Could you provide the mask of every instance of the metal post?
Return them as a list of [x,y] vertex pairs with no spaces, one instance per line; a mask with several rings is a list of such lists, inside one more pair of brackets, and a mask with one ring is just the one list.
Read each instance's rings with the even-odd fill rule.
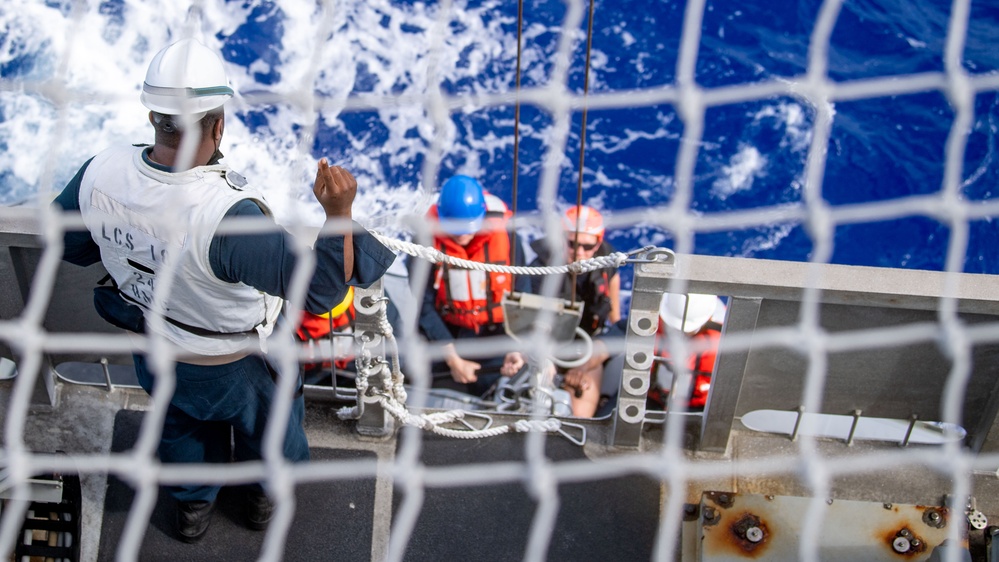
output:
[[728,310],[724,322],[707,401],[705,408],[699,447],[703,451],[726,453],[746,375],[746,368],[750,352],[749,346],[733,347],[730,337],[751,334],[756,328],[763,299],[732,296],[729,300]]
[[[32,280],[41,258],[42,249],[11,246],[9,250],[13,271],[16,278],[21,297],[20,305],[22,309],[28,302]],[[32,404],[55,406],[57,401],[55,387],[55,381],[48,357],[44,356],[39,368],[40,369],[31,400]],[[24,359],[20,356],[15,359]]]
[[862,413],[862,411],[858,409],[852,411],[853,420],[849,434],[847,440],[847,446],[851,446],[853,445],[855,433]]
[[[367,288],[354,287],[354,296],[355,318],[354,322],[355,340],[364,350],[368,350],[373,357],[385,357],[385,352],[380,325],[380,315],[384,296],[381,279]],[[357,431],[363,435],[375,437],[385,437],[391,434],[394,428],[392,419],[375,397],[358,393],[357,398],[357,405],[360,416],[357,421]]]
[[804,406],[798,406],[797,410],[797,415],[790,439],[792,442],[796,441],[805,409]]
[[107,357],[101,357],[100,361],[105,379],[106,389],[110,392],[114,390],[114,386],[111,377],[109,369],[109,363]]
[[662,297],[675,270],[676,256],[669,250],[655,249],[638,257],[649,262],[636,264],[632,297],[626,331],[624,365],[620,384],[611,445],[618,447],[638,448],[645,419],[647,394],[649,390],[654,354],[655,338],[659,323],[659,308]]
[[910,422],[903,440],[900,444],[900,447],[907,447],[909,443],[914,427],[918,419],[918,414],[912,414],[910,418]]

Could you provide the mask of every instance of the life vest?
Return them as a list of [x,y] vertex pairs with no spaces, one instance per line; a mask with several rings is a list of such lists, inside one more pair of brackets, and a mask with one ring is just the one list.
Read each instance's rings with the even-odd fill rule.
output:
[[[337,316],[318,315],[303,311],[302,318],[296,331],[296,338],[302,342],[314,342],[324,339],[330,339],[333,352],[332,363],[339,369],[345,369],[354,356],[343,352],[348,347],[337,344],[340,339],[346,340],[348,338],[338,338],[330,333],[348,334],[352,333],[355,316],[355,311],[352,301],[347,310]],[[307,375],[318,370],[329,370],[331,365],[329,358],[325,358],[321,361],[306,363],[303,366]]]
[[[617,272],[614,268],[603,268],[576,275],[576,285],[575,298],[583,303],[583,310],[579,326],[591,336],[607,323],[612,308],[609,293],[610,281]],[[538,261],[541,265],[546,266],[552,265],[548,246],[542,238],[531,242],[531,247],[537,255]],[[572,296],[572,274],[566,274],[563,279],[560,297],[568,301]],[[614,248],[604,241],[594,254],[594,258],[609,255],[614,252]]]
[[[706,327],[689,337],[687,344],[691,348],[695,347],[700,349],[688,358],[687,367],[693,377],[692,391],[688,406],[691,410],[702,409],[706,404],[721,335],[720,331],[712,327]],[[669,359],[668,344],[665,337],[666,330],[661,326],[656,338],[656,355]],[[650,396],[653,401],[661,402],[664,407],[670,389],[660,389],[654,385],[655,393],[650,389]]]
[[[270,334],[283,305],[283,299],[265,294],[247,284],[226,282],[215,277],[208,258],[210,244],[227,211],[239,201],[251,199],[269,216],[270,211],[261,195],[246,188],[246,180],[223,165],[201,166],[177,173],[162,171],[148,164],[141,155],[145,147],[125,146],[106,150],[94,157],[80,184],[79,199],[82,218],[100,250],[103,263],[123,298],[143,309],[147,318],[157,299],[166,321],[145,324],[183,349],[200,355],[215,356],[246,351],[257,334],[262,341]],[[162,275],[172,275],[169,294],[164,297],[154,289],[163,284]]]
[[[436,292],[435,306],[444,321],[451,325],[472,330],[478,333],[482,327],[491,324],[501,324],[503,320],[502,301],[503,295],[512,291],[512,276],[508,273],[487,272],[460,268],[444,264],[436,264],[433,278],[433,287]],[[476,262],[503,265],[511,265],[510,239],[505,225],[512,214],[501,199],[486,192],[487,213],[482,228],[466,246],[461,246],[449,235],[435,235],[434,242],[436,248],[449,256]],[[428,212],[428,218],[436,221],[438,217],[436,204]]]

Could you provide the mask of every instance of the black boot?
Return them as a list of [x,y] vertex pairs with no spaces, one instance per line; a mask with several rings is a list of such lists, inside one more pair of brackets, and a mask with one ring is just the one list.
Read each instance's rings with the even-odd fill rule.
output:
[[261,490],[252,490],[246,496],[246,524],[249,529],[260,531],[266,529],[274,514],[274,506],[265,493]]
[[178,501],[177,506],[177,531],[180,539],[185,542],[192,543],[199,541],[207,531],[214,506],[214,502],[202,501],[192,501],[188,502]]

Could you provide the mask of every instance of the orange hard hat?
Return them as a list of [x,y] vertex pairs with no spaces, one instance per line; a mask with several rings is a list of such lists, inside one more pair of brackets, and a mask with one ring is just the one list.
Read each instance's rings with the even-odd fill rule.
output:
[[602,240],[604,232],[604,227],[602,215],[595,209],[591,207],[583,205],[569,207],[563,217],[563,226],[565,231],[570,232],[576,232],[578,227],[579,233],[591,234],[596,236]]

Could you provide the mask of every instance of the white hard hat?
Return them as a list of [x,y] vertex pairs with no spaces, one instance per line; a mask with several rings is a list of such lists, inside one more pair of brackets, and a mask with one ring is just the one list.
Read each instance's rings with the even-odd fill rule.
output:
[[724,305],[716,295],[692,294],[687,295],[666,293],[660,304],[660,317],[671,329],[680,330],[682,321],[684,332],[690,334],[697,332],[714,316],[717,310]]
[[183,39],[164,48],[155,55],[148,68],[140,99],[143,105],[154,112],[170,115],[189,114],[193,121],[198,121],[209,111],[220,107],[235,94],[228,82],[223,63],[218,54],[194,39]]

